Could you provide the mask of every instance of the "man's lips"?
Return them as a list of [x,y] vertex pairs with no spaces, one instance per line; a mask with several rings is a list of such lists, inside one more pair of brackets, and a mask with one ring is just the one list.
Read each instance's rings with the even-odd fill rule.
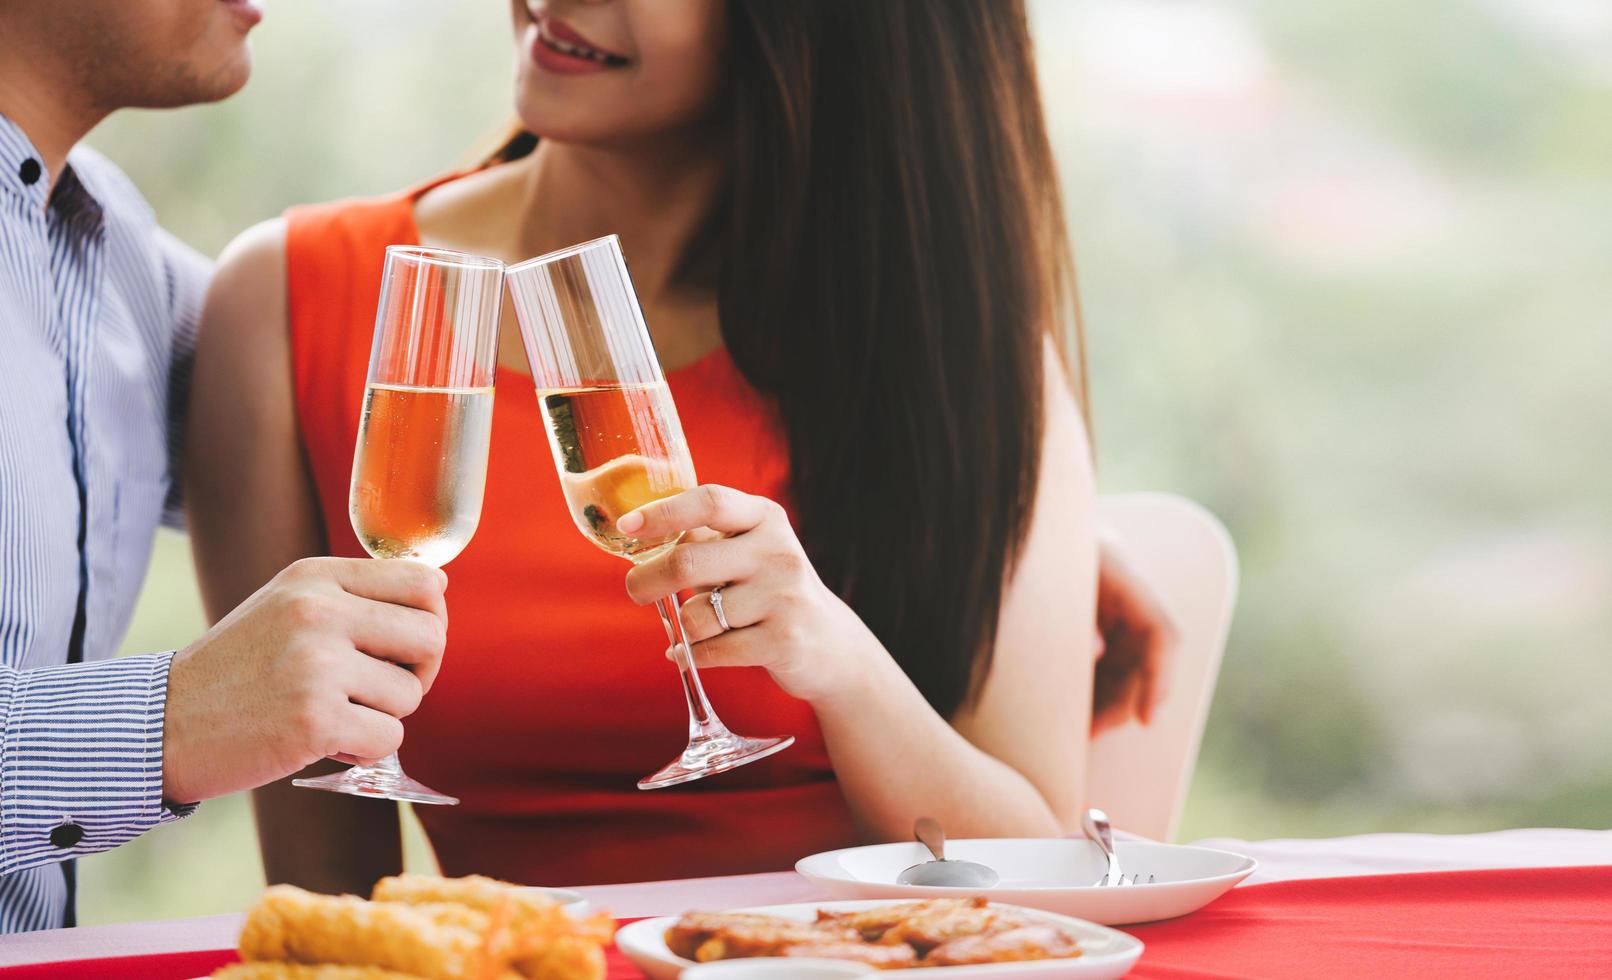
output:
[[263,10],[259,0],[220,0],[225,6],[229,8],[238,26],[243,30],[249,30],[260,22],[263,17]]

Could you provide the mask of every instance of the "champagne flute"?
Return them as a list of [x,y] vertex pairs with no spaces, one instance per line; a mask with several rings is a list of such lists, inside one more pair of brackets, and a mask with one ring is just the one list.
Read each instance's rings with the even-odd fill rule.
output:
[[[440,568],[466,547],[479,524],[489,449],[504,266],[497,260],[452,251],[393,245],[386,250],[383,279],[354,464],[349,507],[350,521],[363,547],[374,559],[413,560]],[[406,776],[395,752],[374,764],[323,776],[293,780],[297,786],[391,800],[450,805],[460,802]]]
[[[680,534],[646,541],[620,533],[615,522],[628,511],[696,486],[693,464],[672,399],[655,352],[616,237],[612,235],[511,266],[507,278],[564,495],[572,517],[584,537],[605,551],[639,564],[665,553],[677,543]],[[674,761],[637,783],[640,789],[663,788],[723,772],[773,754],[793,744],[793,736],[754,738],[732,734],[713,711],[691,659],[675,594],[656,603],[681,677],[689,715],[687,747]]]

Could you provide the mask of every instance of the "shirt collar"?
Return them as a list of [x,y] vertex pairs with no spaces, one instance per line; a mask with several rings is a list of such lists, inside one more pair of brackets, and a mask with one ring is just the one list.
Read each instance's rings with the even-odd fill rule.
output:
[[99,222],[103,214],[101,202],[104,198],[103,191],[92,168],[81,167],[74,160],[82,155],[76,149],[69,154],[61,179],[57,183],[51,199],[51,204],[59,213],[70,217],[82,215],[94,222]]
[[[36,208],[43,209],[47,202],[68,216],[86,212],[99,218],[101,207],[92,175],[81,175],[72,162],[77,151],[72,152],[52,193],[50,177],[42,158],[27,135],[8,117],[0,112],[0,188],[23,197]],[[37,175],[31,183],[24,178]]]

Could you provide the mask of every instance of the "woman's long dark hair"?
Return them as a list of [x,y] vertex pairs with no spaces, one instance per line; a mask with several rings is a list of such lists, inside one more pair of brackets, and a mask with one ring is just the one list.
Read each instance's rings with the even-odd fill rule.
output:
[[[1040,460],[1044,338],[1066,319],[1069,255],[1022,0],[730,0],[730,179],[689,272],[713,276],[725,345],[748,380],[775,403],[788,441],[798,531],[821,577],[859,613],[938,712],[948,717],[975,696],[988,671],[1004,590],[1031,522]],[[529,134],[505,145],[505,159],[531,150]]]

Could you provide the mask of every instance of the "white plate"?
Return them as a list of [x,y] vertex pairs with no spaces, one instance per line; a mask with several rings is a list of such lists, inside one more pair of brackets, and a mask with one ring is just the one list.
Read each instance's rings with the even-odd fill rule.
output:
[[999,871],[1002,881],[992,889],[959,889],[895,884],[900,871],[929,857],[927,850],[916,842],[875,845],[821,853],[799,860],[795,870],[834,897],[845,899],[914,899],[984,895],[995,901],[1030,907],[1110,925],[1131,924],[1181,916],[1207,905],[1252,873],[1258,865],[1253,859],[1222,850],[1139,841],[1115,844],[1126,877],[1139,872],[1144,882],[1152,875],[1155,883],[1117,888],[1095,887],[1105,870],[1105,858],[1093,842],[1074,839],[968,839],[946,841],[946,857],[980,862]]
[[[1018,980],[1022,978],[1058,977],[1062,980],[1108,980],[1124,976],[1143,952],[1142,942],[1126,934],[1086,921],[1030,909],[1017,910],[1060,927],[1078,938],[1084,954],[1076,958],[1013,963],[921,968],[898,971],[901,978],[944,980]],[[634,922],[616,932],[616,946],[653,980],[676,980],[682,970],[697,965],[670,952],[663,935],[679,918],[670,916]],[[839,912],[859,911],[891,903],[879,901],[835,901],[737,909],[729,911],[775,915],[802,921],[814,921],[819,908]]]

